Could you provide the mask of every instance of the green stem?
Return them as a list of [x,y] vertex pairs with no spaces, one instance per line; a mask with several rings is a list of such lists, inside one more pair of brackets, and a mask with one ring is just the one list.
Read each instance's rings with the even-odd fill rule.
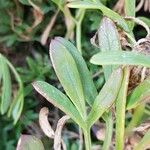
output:
[[77,47],[77,48],[80,52],[81,53],[82,53],[82,49],[81,38],[81,26],[82,22],[85,12],[85,10],[83,9],[79,9],[79,10],[76,16],[76,41],[77,45],[76,43]]
[[84,136],[85,148],[87,150],[91,150],[91,140],[90,133],[90,129],[83,129]]
[[103,150],[109,150],[110,148],[112,138],[113,128],[113,121],[112,114],[110,111],[108,114],[104,114],[103,117],[104,121],[105,119],[106,125],[106,131],[104,143],[102,149]]
[[136,108],[132,117],[132,119],[129,124],[127,128],[126,129],[126,133],[125,133],[127,137],[130,133],[131,133],[132,129],[137,126],[140,122],[144,112],[145,108],[145,104],[144,104],[142,105],[141,105]]
[[129,77],[129,70],[126,66],[126,68],[124,68],[124,75],[121,88],[119,92],[119,93],[118,97],[116,101],[116,150],[123,150],[124,148],[124,139],[125,123],[125,116],[126,100],[127,92]]

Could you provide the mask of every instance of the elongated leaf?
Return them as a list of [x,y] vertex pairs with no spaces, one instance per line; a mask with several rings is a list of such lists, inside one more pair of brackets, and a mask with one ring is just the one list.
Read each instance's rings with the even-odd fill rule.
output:
[[[128,16],[135,17],[136,9],[135,11],[136,7],[136,0],[125,0],[125,12],[126,16]],[[134,22],[133,21],[129,21],[128,24],[131,31],[132,31],[132,30],[134,26]]]
[[[101,22],[100,27],[98,31],[98,37],[100,50],[103,52],[108,51],[119,51],[121,50],[121,46],[118,33],[115,25],[113,22],[113,21],[106,17],[104,17]],[[115,67],[111,65],[109,66],[103,66],[105,78],[107,80],[111,74],[114,68]]]
[[150,78],[149,78],[145,80],[136,87],[133,91],[128,97],[127,104],[127,109],[131,109],[136,107],[142,103],[145,102],[150,99]]
[[72,103],[65,95],[54,87],[47,83],[42,81],[36,81],[38,82],[34,82],[33,85],[36,91],[38,92],[44,97],[51,103],[60,109],[67,114],[77,123],[82,127],[84,126],[84,123],[81,116],[74,105]]
[[117,24],[121,27],[127,32],[129,32],[129,29],[127,23],[125,21],[120,15],[108,8],[104,5],[101,3],[92,2],[88,1],[72,1],[74,2],[69,2],[71,3],[67,4],[68,7],[73,8],[78,8],[93,9],[98,9],[102,11],[104,15],[108,17],[114,21],[118,23]]
[[20,116],[23,109],[24,100],[23,89],[22,88],[18,90],[17,93],[12,101],[12,102],[9,109],[8,113],[8,117],[12,116],[13,120],[14,120],[14,124],[16,124]]
[[17,145],[17,149],[15,150],[44,150],[44,147],[40,139],[36,138],[35,136],[29,135],[21,135],[21,137],[20,137]]
[[101,52],[93,56],[90,61],[91,63],[99,65],[138,65],[148,67],[150,67],[150,56],[147,56],[143,54],[134,52],[122,51],[118,51],[120,52]]
[[0,106],[1,112],[2,114],[6,113],[10,105],[11,101],[12,90],[11,89],[11,81],[9,69],[7,64],[4,58],[0,55],[1,66],[2,78],[2,89],[1,104],[1,108]]
[[143,16],[138,16],[140,17],[136,17],[141,20],[145,23],[150,27],[150,19]]
[[89,105],[92,105],[97,95],[97,91],[93,82],[91,75],[83,58],[80,53],[73,44],[65,39],[60,37],[57,37],[54,39],[58,41],[62,43],[60,44],[63,44],[70,53],[72,56],[77,66],[77,70],[78,69],[82,84],[83,88],[83,90],[85,98]]
[[77,67],[75,62],[72,56],[68,51],[64,45],[59,42],[55,40],[53,40],[50,45],[50,55],[52,62],[53,66],[58,77],[65,91],[72,101],[73,103],[84,119],[85,119],[86,112],[85,111],[85,104],[83,91],[81,81]]
[[19,86],[19,90],[18,90],[16,95],[15,96],[14,100],[12,100],[12,104],[11,102],[10,107],[8,111],[8,117],[12,116],[14,120],[14,123],[15,125],[18,120],[21,114],[23,108],[24,100],[23,84],[21,79],[19,75],[14,67],[8,60],[8,59],[3,56],[3,58],[11,70],[15,77],[17,82],[18,82]]
[[18,92],[18,96],[16,96],[14,106],[13,104],[12,112],[12,116],[14,120],[14,124],[16,124],[20,116],[23,109],[24,101],[23,91],[22,90]]
[[[2,77],[3,75],[2,70],[0,70],[0,87],[1,85]],[[1,69],[3,64],[1,58],[0,56],[0,58],[0,67]]]
[[135,150],[145,150],[149,148],[150,148],[150,130],[148,130],[148,131],[144,136],[140,142],[138,143],[134,149]]
[[113,104],[117,97],[119,89],[120,88],[123,76],[123,73],[121,68],[116,69],[118,70],[113,71],[112,75],[110,77],[103,87],[96,99],[97,100],[95,100],[90,113],[88,117],[87,122],[88,126],[91,127],[102,115],[109,107]]

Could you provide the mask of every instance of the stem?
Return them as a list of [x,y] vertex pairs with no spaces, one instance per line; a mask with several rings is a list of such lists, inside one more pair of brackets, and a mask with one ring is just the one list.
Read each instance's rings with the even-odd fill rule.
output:
[[125,133],[127,137],[131,132],[131,130],[139,124],[144,112],[145,108],[145,104],[139,106],[135,109],[132,119],[128,125],[128,127],[126,129],[126,133]]
[[107,115],[106,113],[106,116],[103,116],[104,121],[105,119],[106,125],[106,131],[104,143],[102,149],[103,150],[109,150],[112,138],[113,128],[113,121],[112,114],[110,111]]
[[88,127],[87,129],[83,129],[84,136],[85,148],[87,150],[91,150],[91,143],[90,130]]
[[79,10],[76,16],[76,38],[77,48],[80,52],[81,54],[82,52],[81,38],[81,26],[82,22],[85,12],[85,10],[83,9],[79,9]]
[[127,68],[124,68],[124,75],[121,88],[119,92],[118,99],[117,97],[116,104],[116,150],[123,150],[124,148],[124,139],[125,123],[125,116],[126,100],[128,86],[129,76],[129,68],[125,67]]

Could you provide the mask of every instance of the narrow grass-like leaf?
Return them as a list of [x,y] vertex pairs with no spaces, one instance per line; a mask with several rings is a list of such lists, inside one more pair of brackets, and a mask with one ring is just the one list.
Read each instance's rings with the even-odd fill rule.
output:
[[136,17],[141,20],[145,23],[150,27],[150,19],[143,16],[138,16],[140,17]]
[[21,79],[19,75],[14,67],[8,60],[9,59],[6,59],[3,55],[3,58],[7,64],[10,68],[15,77],[17,82],[18,82],[19,86],[19,88],[16,95],[15,96],[15,97],[11,104],[9,109],[8,114],[9,117],[12,116],[14,120],[14,123],[15,125],[18,120],[21,114],[23,108],[24,100],[24,95],[23,84]]
[[150,56],[147,56],[143,54],[135,52],[121,51],[117,52],[101,52],[97,54],[96,54],[91,58],[90,62],[94,64],[101,65],[137,65],[146,67],[150,67]]
[[30,135],[21,135],[21,137],[20,137],[17,145],[17,149],[15,150],[44,150],[44,147],[42,141],[34,136]]
[[[2,69],[0,72],[0,85],[1,87],[2,75],[3,77]],[[3,65],[1,57],[0,58],[0,68],[2,68],[2,64]]]
[[91,75],[83,58],[81,54],[80,53],[72,43],[65,39],[60,37],[57,37],[54,39],[58,41],[62,43],[60,44],[63,44],[70,53],[72,56],[77,66],[77,68],[80,74],[79,74],[80,76],[83,88],[83,90],[85,98],[89,105],[92,105],[97,95],[97,91],[93,82]]
[[36,91],[38,92],[44,97],[51,103],[60,109],[67,114],[77,123],[82,127],[84,126],[84,124],[83,120],[81,116],[74,105],[73,104],[64,94],[54,87],[47,83],[43,81],[36,81],[38,82],[34,82],[33,85]]
[[148,130],[148,131],[144,136],[140,142],[138,143],[134,149],[135,150],[145,150],[149,148],[150,148],[150,130]]
[[125,109],[132,109],[136,107],[142,103],[145,102],[150,99],[150,78],[149,78],[145,80],[136,87],[128,97],[127,100],[127,108]]
[[0,109],[2,114],[6,113],[10,105],[11,101],[12,92],[11,87],[11,79],[9,69],[7,64],[5,60],[0,53],[1,68],[2,76],[2,89],[1,104]]
[[121,150],[124,149],[124,141],[125,125],[125,118],[126,102],[127,92],[128,88],[129,76],[129,68],[127,67],[125,67],[123,71],[123,81],[122,81],[118,96],[116,100],[116,127],[115,134],[116,132],[116,148],[117,150]]
[[10,116],[11,115],[14,120],[14,124],[16,124],[20,116],[23,109],[24,100],[23,89],[19,89],[19,92],[18,90],[17,94],[14,99],[12,103],[8,112],[8,116]]
[[118,23],[117,24],[121,27],[127,32],[129,32],[129,30],[128,26],[126,22],[120,15],[108,8],[104,5],[101,3],[86,1],[72,1],[74,2],[69,2],[71,3],[67,4],[68,7],[73,8],[77,8],[92,9],[98,9],[102,11],[104,15],[108,17],[114,21]]
[[87,120],[87,125],[90,127],[97,121],[108,108],[112,106],[112,105],[116,99],[120,88],[123,76],[123,73],[121,68],[116,69],[118,70],[114,70],[110,77],[103,87],[99,94],[96,98],[92,107],[91,112],[90,112],[88,117]]
[[80,77],[76,64],[72,56],[68,51],[65,46],[58,41],[53,39],[50,45],[50,55],[52,62],[53,66],[58,77],[65,91],[72,101],[73,103],[84,119],[85,119],[86,114],[85,110],[85,103],[83,91]]
[[[113,21],[106,17],[104,17],[101,22],[100,27],[98,31],[98,38],[100,50],[103,52],[108,51],[119,51],[121,50],[121,46],[118,33],[115,25],[113,22]],[[103,66],[105,78],[107,80],[111,74],[114,68],[115,67],[111,65],[109,66]]]
[[[126,16],[135,17],[136,9],[135,11],[136,7],[136,0],[125,0],[125,12]],[[132,31],[134,26],[134,22],[133,21],[129,21],[128,23],[130,31],[131,30]]]

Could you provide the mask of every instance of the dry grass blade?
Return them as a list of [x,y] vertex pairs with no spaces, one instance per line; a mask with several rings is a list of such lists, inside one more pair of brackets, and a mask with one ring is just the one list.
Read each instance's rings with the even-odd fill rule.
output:
[[49,114],[48,108],[44,107],[40,110],[39,117],[39,123],[42,129],[46,136],[48,136],[50,138],[54,138],[54,132],[50,124],[49,125],[48,116],[48,112]]
[[35,4],[30,0],[28,0],[29,4],[33,7],[33,15],[35,20],[34,21],[30,30],[31,30],[36,27],[36,26],[42,22],[44,16],[43,12],[40,7]]
[[122,15],[124,15],[124,6],[125,0],[118,0],[118,1],[114,7],[113,10],[117,12]]
[[58,122],[57,127],[55,132],[54,141],[54,150],[61,150],[61,146],[62,140],[61,135],[62,129],[67,120],[71,118],[70,117],[66,115],[62,117]]
[[144,135],[146,133],[147,133],[150,128],[150,120],[146,121],[145,123],[143,123],[138,127],[134,129],[134,131],[140,133]]
[[150,0],[140,0],[136,8],[136,12],[140,11],[143,7],[145,12],[150,12]]
[[54,26],[57,16],[59,12],[59,10],[56,11],[56,12],[52,17],[49,23],[42,34],[41,39],[41,44],[44,45],[46,44],[48,37],[51,31],[53,26]]
[[142,7],[144,3],[144,0],[140,0],[140,1],[137,6],[136,8],[136,12],[138,12]]

